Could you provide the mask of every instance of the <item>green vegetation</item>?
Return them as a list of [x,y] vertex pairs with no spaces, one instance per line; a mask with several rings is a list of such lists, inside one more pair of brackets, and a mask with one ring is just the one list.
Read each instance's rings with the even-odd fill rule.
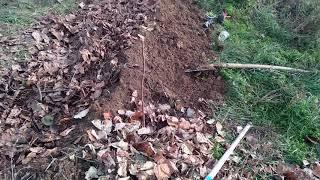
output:
[[212,149],[211,152],[212,156],[216,159],[220,159],[222,157],[225,150],[224,149],[219,143],[216,143]]
[[314,158],[316,149],[305,143],[305,136],[320,138],[320,113],[319,109],[320,85],[320,74],[316,71],[320,69],[320,2],[316,0],[302,0],[292,1],[276,0],[265,3],[253,0],[241,0],[237,1],[227,0],[223,3],[218,0],[198,0],[199,4],[209,13],[218,13],[223,8],[227,9],[232,18],[224,23],[224,28],[232,35],[225,43],[224,51],[220,52],[220,62],[247,63],[278,65],[311,70],[315,72],[306,74],[274,71],[252,70],[236,70],[224,69],[220,71],[227,82],[228,90],[226,105],[220,108],[220,114],[228,112],[228,117],[234,120],[252,121],[254,124],[275,129],[279,135],[279,147],[288,162],[300,163],[304,159]]
[[71,9],[75,7],[75,0],[14,0],[16,1],[8,0],[1,0],[0,5],[0,34],[6,35],[14,33],[18,30],[27,26],[33,23],[37,19],[34,19],[49,12],[53,12],[55,13],[62,14],[67,12]]

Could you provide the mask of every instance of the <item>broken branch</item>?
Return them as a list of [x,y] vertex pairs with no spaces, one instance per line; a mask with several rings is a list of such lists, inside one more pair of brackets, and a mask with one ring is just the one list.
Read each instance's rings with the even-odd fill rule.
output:
[[201,68],[195,69],[188,69],[184,72],[188,73],[193,72],[209,71],[214,70],[217,68],[215,67],[227,68],[231,68],[248,69],[262,69],[275,70],[279,70],[297,72],[304,72],[304,73],[309,72],[311,71],[306,70],[293,68],[281,66],[268,65],[254,64],[248,64],[230,63],[221,63],[217,64],[212,64],[200,67]]

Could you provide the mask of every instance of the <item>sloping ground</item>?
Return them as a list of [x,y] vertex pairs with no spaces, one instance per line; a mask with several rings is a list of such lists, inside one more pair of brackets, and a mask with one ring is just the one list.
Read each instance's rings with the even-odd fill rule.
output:
[[[0,85],[1,101],[0,107],[1,119],[1,176],[5,179],[11,177],[19,179],[83,179],[86,175],[88,179],[99,176],[109,179],[132,177],[142,179],[176,177],[198,178],[203,177],[208,173],[208,165],[212,166],[210,151],[211,143],[208,138],[214,135],[214,125],[205,125],[205,113],[192,109],[196,107],[203,109],[211,102],[221,103],[224,83],[214,74],[204,74],[193,77],[185,74],[184,69],[188,67],[206,63],[206,60],[214,57],[209,50],[209,37],[201,27],[201,13],[192,7],[191,1],[174,1],[168,0],[159,2],[151,0],[133,2],[134,1],[89,1],[80,4],[77,11],[64,17],[49,15],[45,17],[23,36],[12,38],[3,37],[0,42],[3,47],[8,47],[8,51],[18,43],[28,50],[29,55],[25,62],[15,64],[10,68],[2,68]],[[146,72],[144,84],[145,117],[142,116],[140,99],[142,72],[142,46],[138,33],[145,35]]]
[[[0,143],[0,179],[7,179],[177,179],[203,179],[219,157],[230,145],[240,127],[222,124],[208,118],[205,112],[209,103],[221,104],[223,91],[223,83],[220,77],[213,73],[186,75],[183,69],[204,64],[209,59],[214,59],[214,55],[209,51],[210,37],[201,27],[201,14],[189,0],[144,0],[135,2],[126,0],[116,1],[97,1],[82,2],[78,10],[64,17],[48,15],[22,36],[10,38],[3,37],[0,42],[2,47],[8,54],[0,54],[8,60],[13,58],[10,54],[22,46],[28,50],[26,61],[1,70],[0,89],[1,136]],[[277,163],[282,159],[273,149],[272,143],[260,137],[272,133],[263,129],[256,132],[251,131],[218,175],[218,179],[257,178],[266,179],[278,173],[277,178],[311,179],[312,174],[319,175],[319,164],[314,165],[313,171],[280,165],[276,168],[273,164],[265,164],[266,157]],[[146,57],[146,70],[143,95],[145,116],[141,112],[141,83],[143,72],[143,50]],[[145,40],[144,50],[138,34],[144,35]]]

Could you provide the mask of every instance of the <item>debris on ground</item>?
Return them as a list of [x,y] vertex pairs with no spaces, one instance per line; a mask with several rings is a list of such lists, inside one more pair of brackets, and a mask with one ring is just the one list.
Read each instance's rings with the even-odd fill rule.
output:
[[[1,67],[0,91],[1,137],[0,145],[1,149],[1,176],[11,175],[18,179],[42,178],[57,179],[65,178],[69,179],[82,177],[88,179],[99,177],[109,178],[135,176],[141,178],[155,177],[162,178],[185,176],[192,177],[204,177],[208,169],[205,163],[209,161],[210,142],[209,133],[215,129],[207,130],[205,126],[205,113],[201,112],[200,104],[206,107],[215,100],[222,101],[223,85],[221,80],[205,82],[204,77],[197,78],[187,75],[183,71],[184,67],[206,62],[206,57],[213,57],[208,44],[200,42],[209,40],[197,22],[179,26],[181,34],[176,34],[177,27],[169,22],[178,17],[185,18],[176,21],[200,21],[198,10],[190,9],[192,2],[174,2],[147,0],[134,2],[126,1],[85,1],[79,4],[79,9],[65,16],[57,16],[50,14],[42,18],[21,37],[1,38],[1,45],[8,47],[9,52],[19,44],[25,48],[28,52],[22,62],[16,61],[8,67]],[[146,84],[146,102],[145,109],[146,123],[141,124],[141,117],[145,115],[138,110],[141,105],[137,81],[140,87],[140,54],[139,33],[143,33],[146,38],[146,53],[148,57]],[[192,25],[200,36],[194,42],[194,32],[187,31]],[[198,98],[208,97],[199,103]],[[206,76],[216,76],[214,73]],[[177,11],[180,7],[184,11]],[[172,14],[167,16],[169,10]]]
[[[220,147],[220,151],[228,150],[230,133],[224,124],[207,116],[213,111],[209,108],[212,104],[222,104],[224,85],[220,77],[214,72],[205,73],[185,74],[184,69],[207,63],[207,59],[215,59],[215,55],[210,50],[209,35],[201,27],[201,13],[190,0],[164,1],[150,0],[135,1],[123,0],[92,0],[79,3],[78,9],[66,16],[46,15],[22,36],[12,37],[0,37],[0,44],[10,53],[4,54],[0,50],[0,57],[7,60],[14,59],[11,53],[16,52],[18,47],[23,46],[28,53],[21,62],[15,60],[11,66],[0,68],[0,150],[0,179],[64,179],[170,179],[202,179],[209,173],[218,157],[213,158],[213,147]],[[242,147],[241,152],[231,157],[226,167],[218,176],[222,178],[236,171],[238,177],[249,177],[255,173],[240,168],[236,170],[232,169],[234,164],[249,163],[253,166],[261,165],[261,157],[250,150],[257,150],[257,144],[253,135],[246,138],[248,147]],[[146,75],[143,85],[145,89],[144,98],[140,97],[142,68],[142,44],[139,38],[139,33],[145,37]],[[318,168],[311,163],[310,170],[317,176]],[[274,174],[274,170],[270,166],[267,173]],[[234,131],[241,131],[239,126]]]

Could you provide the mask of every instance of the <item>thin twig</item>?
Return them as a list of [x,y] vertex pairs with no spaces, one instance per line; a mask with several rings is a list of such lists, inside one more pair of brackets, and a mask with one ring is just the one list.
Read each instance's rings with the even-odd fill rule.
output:
[[15,179],[14,170],[13,160],[13,156],[12,154],[10,162],[11,164],[11,179],[14,180]]
[[42,97],[43,99],[41,88],[39,84],[37,84],[37,86],[39,93],[40,98],[40,102],[42,102]]
[[45,173],[57,159],[58,158],[53,158],[51,162],[49,164],[45,170]]
[[40,92],[45,93],[51,93],[63,91],[64,93],[64,91],[68,91],[71,89],[59,89],[55,90],[43,90]]
[[142,109],[141,107],[143,121],[143,125],[144,127],[146,123],[145,121],[144,106],[144,89],[145,73],[145,57],[146,59],[145,54],[145,37],[141,35],[139,35],[140,38],[142,42],[142,54],[143,58],[142,56],[143,62],[143,71],[141,83],[141,95]]
[[188,69],[184,71],[187,73],[194,72],[209,71],[214,70],[217,68],[215,67],[228,68],[232,68],[249,69],[262,69],[275,70],[279,70],[297,72],[304,72],[304,73],[309,72],[311,71],[306,70],[293,68],[281,66],[268,65],[256,64],[248,64],[230,63],[221,63],[217,64],[212,64],[200,67],[201,68],[193,69]]

